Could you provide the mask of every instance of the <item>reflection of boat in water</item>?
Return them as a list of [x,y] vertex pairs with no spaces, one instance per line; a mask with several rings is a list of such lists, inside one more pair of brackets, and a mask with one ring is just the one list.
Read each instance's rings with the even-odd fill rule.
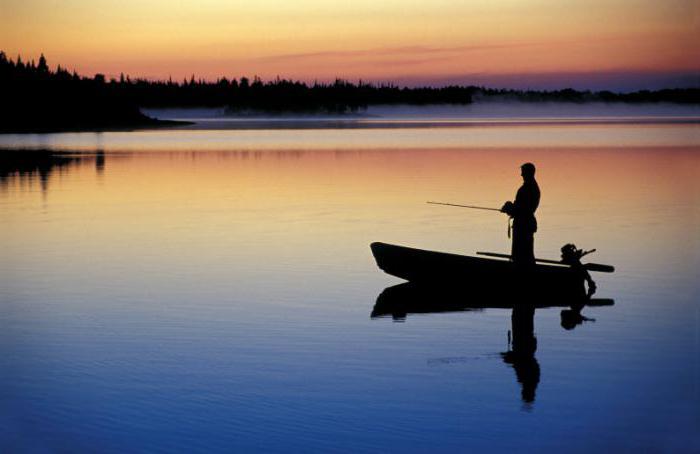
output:
[[587,298],[562,299],[558,300],[538,298],[526,292],[517,295],[513,291],[510,298],[505,298],[502,291],[495,297],[482,287],[473,288],[469,287],[443,286],[434,284],[407,282],[384,289],[377,299],[371,314],[372,319],[390,316],[396,321],[402,321],[410,314],[421,314],[483,310],[488,308],[505,309],[512,309],[511,322],[511,330],[508,334],[509,350],[501,353],[502,361],[513,368],[521,388],[521,399],[527,407],[535,401],[541,372],[539,363],[536,358],[537,342],[534,327],[534,316],[537,308],[561,307],[570,308],[562,311],[562,327],[570,329],[586,320],[592,320],[580,314],[583,306],[612,306],[615,302],[611,299]]
[[[489,308],[510,309],[523,304],[523,297],[504,298],[502,293],[495,296],[483,288],[464,287],[431,285],[408,282],[386,288],[377,298],[376,302],[371,314],[371,318],[391,316],[395,319],[403,319],[409,314],[419,314],[468,311],[480,310]],[[611,306],[615,302],[611,299],[592,298],[583,300],[578,299],[574,300],[543,298],[529,300],[526,304],[536,308],[560,307],[564,308],[586,306]]]
[[[476,257],[424,250],[376,242],[370,245],[378,267],[387,273],[414,283],[427,283],[456,288],[468,288],[469,292],[489,296],[488,300],[501,299],[511,300],[526,291],[540,299],[568,300],[585,298],[586,292],[581,270],[565,264],[549,263],[539,263],[527,270],[520,269],[511,261],[492,258]],[[584,264],[583,269],[593,271],[604,271],[609,272],[614,269],[606,265]]]

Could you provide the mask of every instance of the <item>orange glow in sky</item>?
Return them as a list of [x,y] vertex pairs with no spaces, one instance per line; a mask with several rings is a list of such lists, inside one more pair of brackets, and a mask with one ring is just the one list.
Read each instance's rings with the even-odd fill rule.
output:
[[412,81],[460,80],[535,74],[560,74],[613,72],[698,74],[700,70],[700,2],[693,0],[574,0],[565,2],[550,0],[453,1],[357,0],[351,2],[262,0],[256,1],[207,0],[175,2],[163,0],[142,1],[132,0],[1,0],[0,47],[11,57],[37,58],[43,51],[52,66],[59,64],[85,74],[104,73],[113,77],[122,72],[136,77],[180,79],[192,75],[209,79],[258,75],[266,80],[278,76],[305,80],[343,78],[350,79]]

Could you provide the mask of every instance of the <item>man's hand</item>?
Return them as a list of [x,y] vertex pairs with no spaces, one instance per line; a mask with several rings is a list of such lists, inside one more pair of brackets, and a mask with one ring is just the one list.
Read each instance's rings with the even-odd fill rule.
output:
[[514,207],[513,203],[509,201],[507,201],[503,206],[500,211],[509,215],[512,216],[512,214]]

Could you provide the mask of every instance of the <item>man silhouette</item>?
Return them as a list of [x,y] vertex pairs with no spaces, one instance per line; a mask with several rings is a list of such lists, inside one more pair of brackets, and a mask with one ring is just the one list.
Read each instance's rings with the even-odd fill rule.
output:
[[509,215],[513,220],[512,250],[511,255],[512,259],[515,264],[529,266],[535,264],[534,247],[534,234],[537,230],[537,222],[534,214],[539,205],[540,197],[540,192],[539,187],[534,177],[535,173],[535,166],[531,163],[526,163],[521,166],[521,172],[524,182],[517,192],[516,197],[514,202],[507,201],[500,210]]

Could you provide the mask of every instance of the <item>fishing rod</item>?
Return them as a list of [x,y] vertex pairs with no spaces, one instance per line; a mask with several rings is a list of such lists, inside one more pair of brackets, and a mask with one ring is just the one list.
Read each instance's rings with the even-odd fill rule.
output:
[[[448,203],[429,201],[425,203],[432,204],[450,206],[461,207],[465,208],[485,210],[492,211],[503,212],[501,209],[486,207],[468,205],[464,205]],[[511,238],[511,234],[512,226],[511,224],[512,218],[508,218],[507,233],[508,238]]]
[[447,203],[430,201],[428,201],[425,203],[439,205],[451,206],[467,208],[484,210],[495,211],[501,212],[501,210],[496,208],[486,207],[476,206]]

